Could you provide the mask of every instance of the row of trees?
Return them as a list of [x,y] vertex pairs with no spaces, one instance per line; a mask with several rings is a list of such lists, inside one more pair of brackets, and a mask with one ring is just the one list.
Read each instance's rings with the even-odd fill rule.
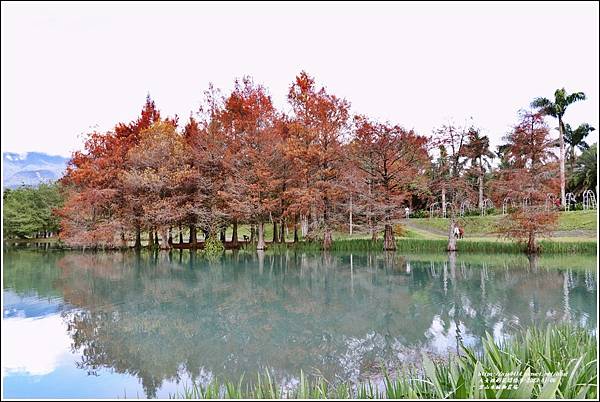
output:
[[499,150],[501,162],[498,169],[491,171],[489,141],[476,127],[442,126],[429,139],[397,124],[376,121],[364,115],[350,115],[350,102],[329,93],[304,71],[291,84],[287,98],[292,112],[288,115],[276,110],[265,88],[248,77],[236,81],[233,90],[227,97],[210,85],[200,110],[180,128],[178,118],[163,118],[149,96],[139,118],[130,123],[118,123],[111,132],[90,134],[83,151],[75,152],[61,182],[67,194],[65,206],[58,213],[61,218],[62,238],[69,244],[117,246],[133,239],[135,247],[141,247],[141,232],[146,231],[164,248],[170,247],[174,231],[180,235],[184,227],[189,229],[192,246],[197,242],[197,231],[204,232],[205,239],[218,238],[224,241],[224,228],[233,227],[232,246],[238,243],[237,227],[242,223],[251,225],[251,241],[256,237],[256,249],[265,248],[264,225],[269,221],[273,226],[273,242],[283,241],[286,230],[294,232],[294,241],[320,238],[325,250],[331,246],[333,231],[368,231],[374,239],[383,231],[385,250],[396,249],[392,223],[403,215],[405,206],[422,209],[441,196],[442,207],[450,211],[449,250],[455,249],[453,232],[460,204],[468,199],[477,199],[481,208],[485,198],[528,197],[532,203],[559,189],[557,161],[552,150],[555,144],[543,119],[544,112],[521,112],[520,120]]

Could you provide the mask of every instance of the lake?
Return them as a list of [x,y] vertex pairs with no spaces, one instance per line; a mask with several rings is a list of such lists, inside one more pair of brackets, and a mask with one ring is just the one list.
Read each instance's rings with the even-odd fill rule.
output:
[[384,365],[391,370],[417,363],[422,352],[441,358],[456,352],[460,343],[477,348],[486,331],[499,341],[528,326],[568,320],[595,331],[597,286],[596,256],[545,256],[534,258],[512,255],[419,255],[348,253],[283,253],[229,252],[219,260],[208,260],[190,250],[157,253],[48,251],[10,248],[4,250],[2,349],[4,398],[78,398],[167,397],[191,381],[206,383],[215,377],[237,380],[268,369],[280,385],[295,386],[301,370],[333,380],[362,380],[379,376]]

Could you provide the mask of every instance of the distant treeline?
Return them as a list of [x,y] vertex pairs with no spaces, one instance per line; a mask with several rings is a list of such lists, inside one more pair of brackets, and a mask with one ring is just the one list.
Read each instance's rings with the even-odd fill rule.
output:
[[35,237],[42,238],[53,236],[59,231],[59,219],[54,210],[62,207],[64,202],[63,196],[58,183],[47,184],[43,183],[36,187],[24,186],[14,189],[5,189],[3,193],[3,232],[4,238],[31,238]]

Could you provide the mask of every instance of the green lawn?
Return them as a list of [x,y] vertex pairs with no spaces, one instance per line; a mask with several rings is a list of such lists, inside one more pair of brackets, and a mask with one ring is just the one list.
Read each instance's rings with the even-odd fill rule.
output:
[[[579,231],[594,232],[582,237],[595,238],[597,229],[597,210],[592,211],[581,211],[561,212],[559,218],[558,231]],[[495,230],[495,226],[503,215],[492,215],[490,216],[475,216],[460,218],[460,222],[465,231],[465,237],[475,237],[492,235]],[[448,230],[448,219],[438,218],[421,218],[417,219],[410,219],[409,224],[412,231],[430,234],[430,238],[435,238],[435,235],[443,236]],[[581,237],[579,236],[568,236],[571,237]]]

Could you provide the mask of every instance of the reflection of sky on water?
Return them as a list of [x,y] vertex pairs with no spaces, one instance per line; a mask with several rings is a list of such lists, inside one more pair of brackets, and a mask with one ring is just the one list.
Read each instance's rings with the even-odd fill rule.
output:
[[[97,376],[90,376],[83,370],[77,368],[75,363],[81,358],[80,353],[71,351],[71,339],[68,335],[66,322],[58,311],[60,307],[52,300],[37,300],[33,297],[20,297],[9,291],[4,291],[5,312],[2,325],[2,375],[5,398],[37,398],[60,397],[76,398],[95,397],[102,398],[145,397],[144,390],[136,376],[112,373],[110,369],[101,369]],[[168,398],[170,393],[174,393],[182,388],[175,382],[165,381],[157,397]],[[200,374],[203,383],[209,383],[213,375],[203,370]],[[189,382],[189,377],[182,367],[180,382]],[[7,310],[12,313],[6,315]]]
[[3,318],[8,318],[19,317],[23,318],[30,317],[42,317],[60,311],[61,307],[61,300],[57,298],[40,298],[36,295],[26,296],[22,296],[10,291],[5,291],[3,294]]
[[[234,380],[242,372],[248,377],[269,367],[279,383],[290,389],[298,382],[299,366],[306,374],[321,371],[346,379],[356,380],[381,373],[381,361],[393,367],[405,363],[417,363],[422,351],[440,356],[456,352],[459,338],[466,346],[479,347],[482,334],[487,330],[497,342],[509,338],[514,329],[535,322],[571,319],[584,326],[595,326],[595,308],[588,304],[596,296],[596,279],[593,272],[551,272],[497,271],[447,263],[401,262],[399,268],[383,268],[355,255],[345,266],[343,258],[326,262],[325,269],[315,265],[322,260],[303,257],[301,266],[277,266],[285,260],[267,259],[257,267],[254,260],[243,261],[241,265],[226,272],[224,267],[192,268],[175,264],[155,267],[145,266],[142,271],[111,262],[104,268],[96,266],[98,260],[75,259],[61,259],[61,279],[53,289],[64,296],[37,296],[34,284],[17,291],[5,287],[2,344],[2,371],[5,397],[103,397],[108,398],[145,396],[149,388],[156,397],[167,397],[192,380],[205,384],[230,372]],[[83,363],[84,351],[94,354],[99,344],[103,357],[92,370]],[[77,336],[85,338],[78,349],[72,350],[75,334],[70,327],[80,325]],[[92,329],[87,332],[88,318]],[[174,371],[168,366],[176,362]]]
[[425,335],[428,340],[428,345],[431,350],[436,353],[442,355],[446,354],[450,351],[457,351],[457,338],[460,334],[462,341],[465,346],[475,346],[476,338],[468,333],[468,330],[463,323],[457,323],[453,321],[449,322],[448,325],[441,319],[439,315],[434,316],[434,317],[430,327],[425,334]]
[[59,314],[52,314],[39,318],[23,318],[19,317],[4,319],[2,326],[2,349],[3,375],[7,373],[22,373],[36,376],[49,374],[53,371],[66,359],[73,361],[72,356],[69,352],[71,340],[67,333],[66,326]]

